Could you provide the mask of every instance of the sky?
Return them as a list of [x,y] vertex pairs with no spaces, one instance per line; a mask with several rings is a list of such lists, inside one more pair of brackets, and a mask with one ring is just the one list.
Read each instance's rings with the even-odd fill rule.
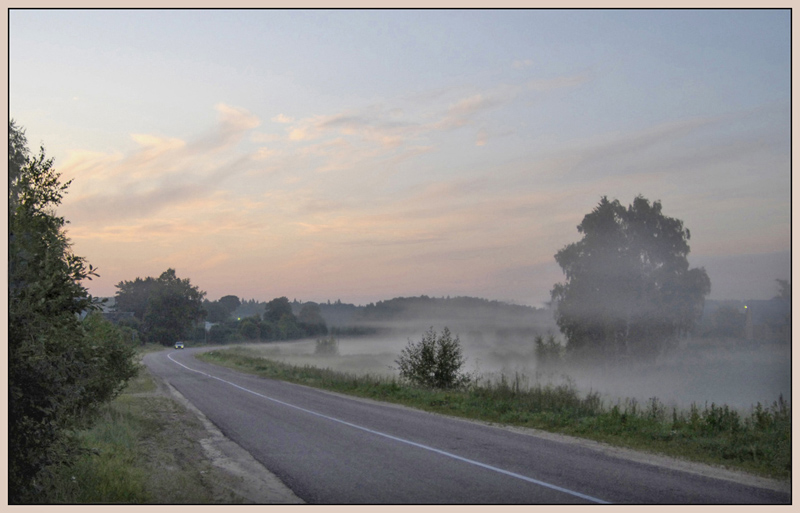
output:
[[709,299],[768,299],[778,294],[776,279],[791,279],[791,16],[788,10],[13,10],[9,14],[9,117],[25,130],[30,148],[43,147],[64,180],[73,180],[58,213],[66,218],[73,251],[98,269],[100,276],[85,284],[94,296],[113,296],[120,281],[159,275],[170,267],[215,299],[228,294],[266,301],[275,297],[363,304],[403,296],[472,296],[541,307],[564,276],[553,255],[581,237],[576,227],[604,196],[629,206],[637,195],[662,203],[664,215],[680,219],[691,232],[689,265],[705,267],[713,284]]

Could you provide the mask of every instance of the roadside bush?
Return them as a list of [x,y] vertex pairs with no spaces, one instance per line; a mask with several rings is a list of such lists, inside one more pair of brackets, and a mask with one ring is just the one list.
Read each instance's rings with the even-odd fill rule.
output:
[[191,334],[189,338],[196,343],[202,343],[206,341],[207,334],[205,328],[201,326],[197,326],[192,329]]
[[459,388],[469,384],[470,377],[460,371],[466,361],[457,335],[454,339],[446,326],[438,338],[432,326],[418,343],[409,342],[395,362],[399,367],[400,377],[414,384],[431,388]]
[[216,324],[210,327],[208,334],[208,339],[210,343],[217,344],[224,344],[230,342],[232,337],[235,332],[234,330],[222,324]]
[[139,365],[135,363],[136,349],[138,341],[131,339],[130,335],[102,317],[100,313],[92,313],[82,323],[84,330],[87,349],[85,357],[92,364],[84,370],[86,379],[83,392],[87,397],[84,412],[94,418],[100,406],[114,399],[127,385],[128,381],[136,376],[139,370]]
[[244,319],[239,323],[238,332],[241,338],[247,340],[251,340],[258,339],[260,335],[260,322],[257,317],[253,318],[248,317]]
[[99,404],[113,398],[136,371],[130,338],[102,319],[90,317],[84,324],[80,319],[98,306],[80,283],[98,274],[83,258],[73,254],[64,228],[67,221],[54,214],[70,182],[63,184],[42,149],[35,157],[29,152],[23,131],[9,121],[8,210],[8,448],[8,502],[14,504],[29,503],[41,494],[43,483],[47,481],[46,469],[51,465],[74,462],[79,449],[70,434],[76,429],[91,424]]

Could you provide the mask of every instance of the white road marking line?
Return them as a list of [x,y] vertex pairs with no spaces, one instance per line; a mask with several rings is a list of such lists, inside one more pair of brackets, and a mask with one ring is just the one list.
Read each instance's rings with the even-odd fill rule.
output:
[[199,370],[193,369],[173,359],[171,353],[166,356],[173,362],[187,370],[201,374],[262,398],[297,410],[361,430],[379,436],[420,448],[467,463],[528,482],[593,502],[601,504],[611,504],[610,502],[535,479],[447,452],[428,446],[377,431],[339,419],[272,398]]

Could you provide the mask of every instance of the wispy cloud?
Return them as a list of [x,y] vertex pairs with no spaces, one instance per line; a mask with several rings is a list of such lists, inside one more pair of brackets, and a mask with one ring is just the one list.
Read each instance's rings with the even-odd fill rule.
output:
[[235,107],[220,103],[215,107],[218,112],[223,133],[236,132],[241,132],[258,127],[261,121],[254,115],[244,109]]
[[487,142],[489,137],[489,133],[484,129],[481,129],[478,133],[475,142],[476,146],[484,146]]
[[437,129],[444,130],[450,130],[455,128],[459,128],[471,122],[474,117],[479,113],[497,106],[501,102],[496,98],[492,98],[482,94],[478,94],[465,98],[463,98],[449,107],[444,116],[433,126]]
[[245,134],[250,130],[260,126],[260,120],[254,115],[244,109],[221,103],[215,106],[218,116],[218,123],[213,131],[202,136],[190,144],[187,149],[192,152],[197,151],[201,152],[210,150],[221,151],[229,148],[241,142]]
[[258,118],[244,110],[220,104],[216,107],[219,114],[218,125],[214,130],[189,143],[179,139],[145,134],[135,134],[131,136],[140,147],[127,155],[78,152],[72,153],[60,170],[64,175],[76,179],[63,206],[75,223],[100,224],[130,218],[134,219],[159,215],[163,209],[210,196],[223,178],[243,172],[257,160],[267,158],[268,154],[260,149],[252,155],[235,155],[228,152],[234,143],[240,141],[249,130],[259,125]]
[[[436,132],[460,127],[470,123],[478,116],[513,100],[514,95],[506,88],[461,97],[453,101],[437,115],[430,116],[430,106],[371,106],[361,110],[314,116],[298,120],[281,113],[272,120],[286,124],[288,137],[283,140],[276,135],[253,132],[260,124],[258,117],[243,109],[223,104],[217,104],[218,124],[211,130],[192,141],[149,134],[135,134],[131,137],[141,146],[129,155],[115,155],[75,153],[62,170],[81,178],[71,200],[65,204],[72,218],[81,223],[94,219],[96,225],[108,227],[110,231],[98,230],[103,235],[121,234],[119,222],[125,219],[145,219],[168,213],[174,216],[182,204],[203,202],[222,184],[236,176],[246,176],[252,186],[239,189],[233,202],[253,194],[253,186],[283,168],[283,184],[295,186],[305,183],[305,172],[355,171],[376,164],[389,171],[435,149],[434,136]],[[491,132],[482,127],[476,134],[475,145],[485,145]],[[251,149],[237,148],[249,133],[249,141],[272,144]],[[309,231],[320,223],[300,219],[295,225]],[[139,224],[139,229],[162,233],[151,224]],[[301,144],[293,149],[284,143]],[[78,231],[77,236],[89,236]]]
[[[341,171],[391,162],[395,165],[416,155],[435,150],[439,134],[475,124],[499,109],[505,108],[525,94],[541,94],[554,89],[575,87],[589,78],[583,75],[576,77],[572,76],[515,84],[503,84],[480,91],[466,92],[458,88],[417,94],[413,99],[401,98],[381,104],[331,113],[297,118],[283,112],[271,119],[285,125],[283,137],[268,133],[253,133],[250,138],[254,142],[271,145],[261,150],[260,157],[281,155],[288,158],[303,159],[319,171]],[[474,143],[477,147],[486,145],[491,137],[510,134],[509,127],[481,125],[476,128]],[[290,151],[277,151],[275,146],[290,143]]]
[[294,118],[285,115],[281,113],[271,118],[271,121],[278,123],[284,124],[293,122]]
[[287,129],[290,141],[311,141],[326,137],[355,137],[365,141],[373,142],[389,148],[397,147],[419,132],[420,127],[416,124],[397,121],[399,117],[397,108],[388,111],[379,109],[368,109],[361,112],[345,112],[332,115],[316,116],[300,120]]

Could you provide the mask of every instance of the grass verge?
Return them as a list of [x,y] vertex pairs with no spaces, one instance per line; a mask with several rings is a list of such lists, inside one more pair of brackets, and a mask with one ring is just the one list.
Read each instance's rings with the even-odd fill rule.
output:
[[668,410],[656,397],[642,405],[631,399],[609,405],[602,402],[598,393],[581,396],[572,384],[522,386],[522,377],[505,378],[492,382],[478,382],[459,390],[441,390],[412,387],[392,378],[344,373],[316,367],[290,365],[254,355],[246,347],[204,352],[198,358],[248,373],[377,400],[396,403],[428,411],[501,424],[538,429],[580,437],[624,447],[740,470],[766,477],[787,480],[791,478],[791,406],[782,399],[768,406],[757,405],[746,416],[725,405],[692,406],[688,411]]
[[197,417],[159,390],[146,368],[141,368],[139,374],[115,400],[105,406],[100,417],[93,427],[73,434],[83,453],[72,465],[47,468],[46,484],[39,498],[42,504],[206,504],[243,502],[240,498],[221,485],[228,477],[222,475],[210,462],[199,442],[204,433],[204,428]]

